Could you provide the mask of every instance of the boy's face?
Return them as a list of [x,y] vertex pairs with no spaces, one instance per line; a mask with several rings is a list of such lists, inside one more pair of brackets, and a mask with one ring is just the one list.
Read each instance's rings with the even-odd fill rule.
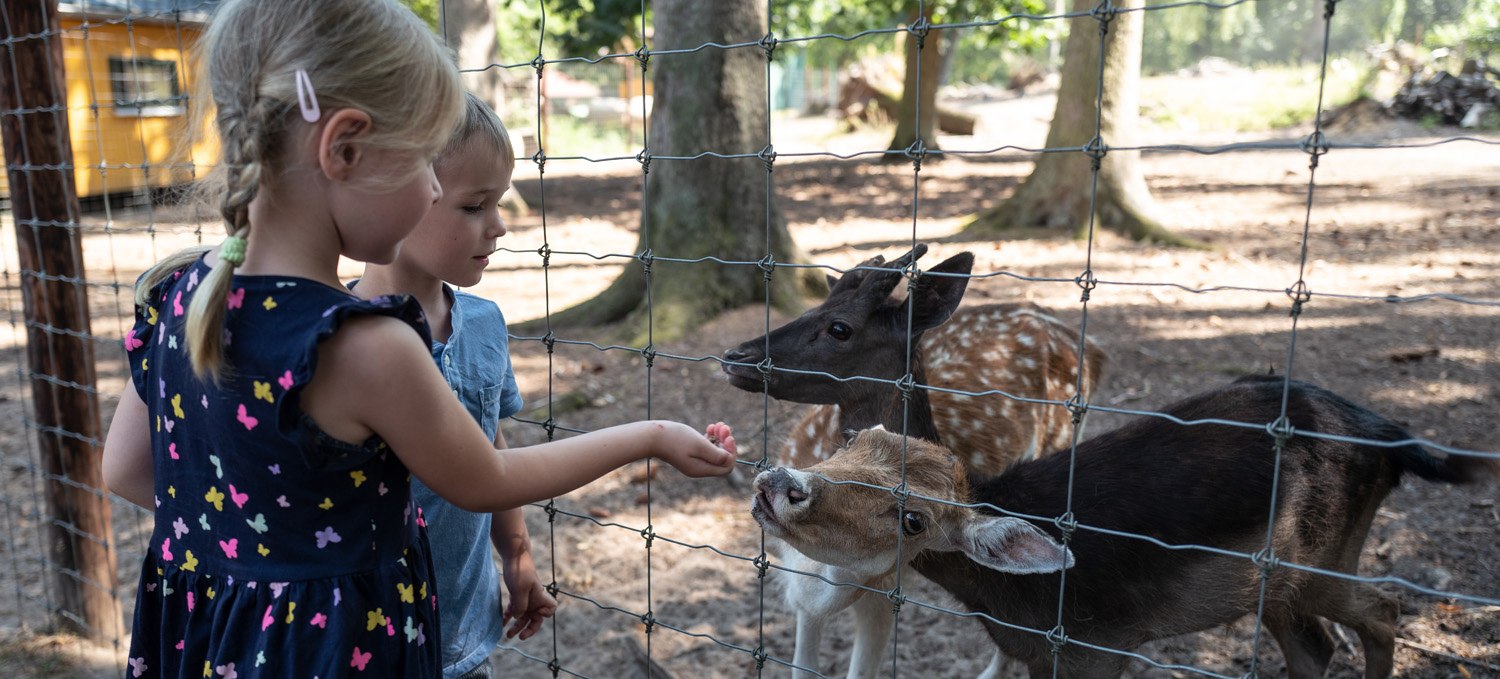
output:
[[500,237],[507,232],[499,212],[499,200],[509,185],[514,161],[503,157],[489,142],[477,140],[458,152],[435,170],[443,193],[401,247],[398,260],[456,286],[472,286],[479,282]]

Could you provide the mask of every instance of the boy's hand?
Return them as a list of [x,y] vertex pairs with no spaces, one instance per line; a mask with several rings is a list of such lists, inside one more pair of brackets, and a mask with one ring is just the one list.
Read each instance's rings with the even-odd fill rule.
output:
[[721,422],[709,425],[702,435],[683,424],[663,421],[660,435],[659,458],[668,463],[689,477],[723,476],[732,471],[735,463],[736,444],[729,426]]
[[523,641],[534,635],[540,628],[543,622],[555,614],[558,602],[546,590],[537,575],[528,549],[512,558],[503,560],[503,576],[509,596],[509,603],[503,615],[503,625],[510,624],[505,634],[506,638],[517,638]]

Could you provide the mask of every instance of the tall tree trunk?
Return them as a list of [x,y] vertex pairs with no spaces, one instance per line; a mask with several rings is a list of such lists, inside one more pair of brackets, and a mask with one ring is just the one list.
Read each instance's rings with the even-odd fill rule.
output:
[[[981,237],[997,237],[1015,229],[1041,228],[1068,232],[1076,238],[1087,235],[1092,178],[1090,158],[1083,152],[1041,153],[1032,173],[1010,199],[973,217],[964,232]],[[1095,7],[1094,0],[1075,0],[1074,9],[1085,14],[1071,20],[1055,111],[1046,142],[1047,148],[1085,147],[1094,136],[1100,79],[1100,27],[1098,21],[1086,13]],[[1138,96],[1143,28],[1141,11],[1117,13],[1110,22],[1104,43],[1102,112],[1099,116],[1099,134],[1104,144],[1114,147],[1138,144]],[[1200,243],[1168,231],[1155,215],[1155,207],[1139,164],[1139,153],[1110,150],[1101,158],[1094,215],[1096,225],[1139,239],[1200,248]],[[1113,5],[1120,9],[1141,8],[1143,0],[1121,0]]]
[[[938,115],[936,97],[942,77],[943,65],[941,50],[942,30],[928,31],[919,48],[918,35],[908,32],[905,39],[906,65],[903,91],[898,115],[896,132],[888,148],[892,150],[906,150],[920,137],[926,150],[935,150],[939,148],[935,132]],[[920,21],[931,24],[932,3],[924,4],[924,14],[913,18],[913,25]],[[890,161],[905,161],[903,156],[885,155],[884,159]],[[931,159],[942,158],[934,155]],[[918,121],[919,108],[921,117]]]
[[491,0],[443,0],[441,32],[446,42],[456,55],[459,67],[464,70],[462,77],[465,87],[482,100],[499,110],[503,104],[503,90],[500,86],[500,68],[486,68],[499,60],[498,42]]
[[27,374],[31,384],[36,434],[46,501],[46,545],[32,558],[46,558],[46,576],[51,580],[47,616],[29,621],[80,635],[101,645],[119,642],[123,632],[109,498],[104,488],[98,442],[102,437],[100,409],[96,393],[96,366],[78,218],[79,209],[73,184],[73,161],[67,113],[51,109],[67,104],[62,40],[45,38],[60,35],[57,2],[0,2],[0,35],[7,43],[0,56],[0,134],[7,166],[26,330]]
[[[650,250],[655,256],[686,260],[712,256],[734,261],[757,261],[766,256],[768,221],[770,230],[770,255],[779,263],[805,261],[790,236],[773,194],[768,201],[767,168],[761,159],[704,157],[691,160],[655,160],[649,163],[638,253]],[[691,156],[710,151],[726,155],[758,153],[769,144],[766,113],[766,56],[760,49],[706,49],[694,53],[654,56],[648,64],[654,73],[654,105],[650,121],[648,150],[654,156]],[[650,268],[652,327],[656,340],[679,336],[725,310],[766,300],[762,269],[753,266],[653,261]],[[656,50],[684,49],[710,42],[725,44],[757,41],[767,33],[765,0],[706,2],[691,0],[659,0],[654,4]],[[598,297],[552,316],[554,325],[602,324],[644,314],[646,307],[646,270],[638,258]],[[817,278],[811,269],[780,269],[772,273],[772,303],[789,311],[797,309]]]

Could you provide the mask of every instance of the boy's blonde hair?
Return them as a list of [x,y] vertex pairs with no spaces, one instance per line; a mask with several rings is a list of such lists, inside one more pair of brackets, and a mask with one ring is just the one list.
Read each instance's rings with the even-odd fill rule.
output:
[[[204,72],[196,79],[195,131],[203,129],[201,121],[214,112],[221,148],[221,161],[206,184],[219,193],[221,210],[230,236],[249,239],[248,207],[262,186],[273,182],[286,168],[281,152],[302,122],[295,79],[298,70],[306,73],[324,117],[342,107],[367,112],[373,123],[358,143],[365,147],[412,154],[412,173],[421,171],[420,159],[429,157],[447,141],[460,118],[462,84],[450,53],[418,17],[392,0],[231,0],[220,6],[196,48]],[[220,259],[192,301],[187,320],[187,346],[195,373],[217,379],[223,371],[222,323],[235,264]],[[136,292],[136,305],[148,305],[147,291],[204,253],[200,246],[169,257],[147,272]],[[384,178],[390,181],[409,180],[409,176]]]
[[514,169],[515,153],[509,134],[498,115],[491,106],[477,96],[473,92],[465,91],[463,97],[463,110],[462,119],[435,161],[435,166],[440,168],[477,140],[486,140],[494,144],[494,152],[504,158],[510,168]]

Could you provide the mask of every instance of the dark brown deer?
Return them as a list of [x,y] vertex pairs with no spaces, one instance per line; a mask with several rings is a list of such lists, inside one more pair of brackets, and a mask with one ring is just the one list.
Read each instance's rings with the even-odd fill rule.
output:
[[[1227,624],[1258,609],[1261,569],[1251,558],[1190,549],[1171,550],[1154,543],[1079,527],[1064,546],[1057,525],[1001,515],[994,507],[1029,516],[1060,517],[1068,510],[1070,463],[1072,510],[1078,524],[1153,538],[1169,545],[1193,545],[1254,555],[1265,548],[1273,487],[1277,498],[1272,554],[1276,560],[1266,582],[1264,624],[1283,650],[1291,679],[1321,678],[1335,649],[1322,618],[1342,624],[1357,632],[1364,650],[1366,679],[1386,678],[1392,671],[1398,601],[1369,584],[1290,568],[1288,563],[1353,574],[1376,509],[1406,471],[1436,482],[1461,483],[1494,476],[1495,464],[1480,457],[1435,457],[1415,442],[1391,446],[1359,444],[1304,435],[1312,432],[1379,442],[1405,442],[1411,437],[1397,425],[1327,390],[1293,381],[1286,412],[1294,432],[1282,448],[1278,478],[1272,437],[1267,427],[1183,423],[1146,416],[1078,445],[1074,462],[1066,452],[1020,463],[993,478],[973,474],[945,447],[879,430],[862,431],[846,450],[805,471],[776,467],[757,476],[752,513],[764,529],[813,559],[874,578],[901,568],[894,531],[903,530],[901,557],[968,607],[1006,623],[1044,631],[1058,625],[1060,577],[1049,574],[1068,568],[1061,623],[1067,639],[1127,651],[1151,640]],[[1182,421],[1226,420],[1265,426],[1280,416],[1284,381],[1277,377],[1252,377],[1185,399],[1164,412]],[[1026,663],[1033,678],[1052,676],[1053,657],[1047,637],[984,621],[999,650]],[[1097,679],[1119,676],[1129,658],[1069,643],[1060,648],[1057,677]],[[902,507],[890,489],[904,477],[913,495]]]
[[[822,304],[772,332],[725,351],[723,369],[732,385],[755,393],[766,389],[773,398],[820,405],[808,412],[787,438],[787,458],[792,467],[809,466],[825,460],[846,442],[844,433],[879,426],[965,451],[964,463],[977,474],[996,474],[1015,461],[1072,444],[1071,413],[1057,404],[1075,397],[1081,371],[1085,396],[1093,392],[1106,361],[1104,351],[1087,342],[1080,365],[1077,333],[1032,303],[1012,303],[959,308],[973,264],[973,254],[962,252],[923,272],[904,299],[893,296],[908,267],[928,250],[922,244],[888,264],[880,255],[829,281],[830,293]],[[856,605],[858,631],[848,677],[874,676],[893,622],[887,601],[855,587],[834,587],[817,578],[792,577],[785,580],[784,598],[798,618],[794,666],[814,669],[823,626],[841,610]],[[857,582],[877,590],[891,585],[803,559],[792,551],[782,556],[794,570],[813,571],[832,582]],[[912,337],[911,373],[916,384],[969,393],[997,390],[1016,398],[992,394],[981,397],[915,388],[909,394],[910,421],[903,414],[902,392],[893,384],[907,373],[908,320]],[[763,376],[758,367],[768,350],[776,369]],[[831,380],[822,373],[850,379]]]

